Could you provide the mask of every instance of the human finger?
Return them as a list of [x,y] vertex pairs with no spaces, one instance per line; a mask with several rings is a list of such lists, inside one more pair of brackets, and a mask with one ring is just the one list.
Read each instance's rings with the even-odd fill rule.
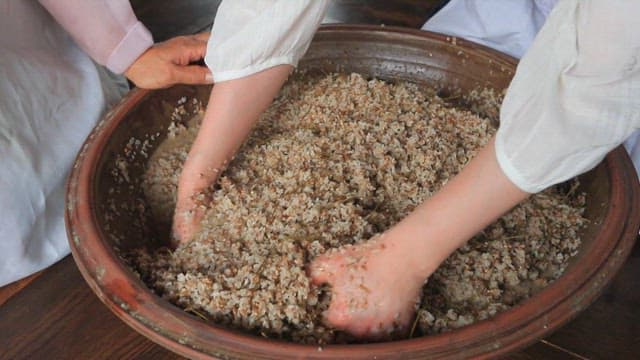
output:
[[207,41],[203,40],[195,35],[183,38],[181,44],[181,50],[182,54],[187,56],[186,62],[191,62],[196,61],[201,59],[205,57],[207,46]]
[[349,324],[347,328],[343,329],[352,335],[358,338],[365,338],[375,340],[383,333],[377,327],[373,328],[365,320],[353,319]]
[[175,83],[196,85],[213,84],[213,76],[209,69],[205,66],[193,65],[183,66],[177,65],[173,67],[172,74],[172,82]]
[[325,256],[320,256],[312,261],[310,265],[307,268],[307,273],[311,280],[314,285],[321,285],[326,283],[330,283],[333,281],[334,269],[335,267],[329,257]]
[[193,36],[181,36],[172,38],[155,46],[159,57],[176,65],[186,65],[199,60],[205,57],[207,43],[203,41],[198,40]]
[[181,244],[190,242],[194,237],[196,232],[199,225],[199,219],[194,212],[185,211],[180,213],[176,210],[176,216],[174,216],[174,221],[172,225],[172,235],[171,244],[174,249],[178,247]]
[[177,247],[180,243],[188,241],[191,238],[192,234],[191,228],[194,226],[190,218],[194,215],[189,211],[187,211],[176,208],[173,221],[172,228],[172,246]]
[[332,300],[328,309],[322,313],[322,320],[325,324],[335,328],[343,330],[347,328],[352,321],[352,316],[349,310],[349,305],[339,296],[335,296],[338,294],[333,294]]

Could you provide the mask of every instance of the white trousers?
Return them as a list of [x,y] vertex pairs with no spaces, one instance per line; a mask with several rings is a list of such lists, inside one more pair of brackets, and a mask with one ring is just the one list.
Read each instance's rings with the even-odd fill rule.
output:
[[2,160],[0,166],[0,287],[49,266],[69,253],[64,221],[65,181],[76,155],[85,139],[108,105],[117,101],[127,90],[126,82],[96,64],[76,46],[67,34],[36,1],[12,0],[0,0],[0,156]]

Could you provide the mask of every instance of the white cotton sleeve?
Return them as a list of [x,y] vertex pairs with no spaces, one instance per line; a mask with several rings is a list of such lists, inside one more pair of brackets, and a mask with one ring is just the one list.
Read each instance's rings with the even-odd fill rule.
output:
[[153,38],[149,31],[136,17],[128,0],[101,0],[85,1],[63,0],[39,0],[60,25],[66,29],[81,48],[98,63],[104,65],[116,74],[124,73],[138,57],[153,45]]
[[247,76],[277,65],[288,64],[295,66],[307,49],[326,11],[328,0],[224,0],[219,6],[208,44],[205,62],[212,72],[215,83]]
[[500,127],[496,136],[496,156],[505,175],[522,190],[533,193],[587,171],[596,166],[612,148],[620,144],[636,129],[640,128],[640,37],[636,34],[640,25],[640,2],[620,0],[563,0],[554,9],[529,50],[520,63],[503,102],[500,117]]

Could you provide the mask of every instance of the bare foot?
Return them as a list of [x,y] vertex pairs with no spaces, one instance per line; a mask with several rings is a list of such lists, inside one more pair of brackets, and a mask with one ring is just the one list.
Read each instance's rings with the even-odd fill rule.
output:
[[329,325],[348,332],[355,336],[378,339],[383,338],[394,332],[402,333],[407,331],[410,323],[415,314],[416,306],[420,299],[421,289],[426,278],[405,263],[399,255],[393,242],[385,234],[375,237],[365,243],[354,246],[347,246],[334,250],[315,259],[308,268],[313,283],[317,285],[329,283],[332,287],[330,308],[325,312],[325,322]]

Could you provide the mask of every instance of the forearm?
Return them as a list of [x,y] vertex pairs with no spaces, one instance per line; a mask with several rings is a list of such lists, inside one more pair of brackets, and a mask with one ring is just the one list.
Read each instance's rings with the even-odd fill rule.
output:
[[280,65],[246,77],[219,83],[214,86],[200,130],[186,161],[181,178],[178,195],[179,199],[205,188],[215,181],[220,173],[233,156],[244,140],[261,114],[271,103],[292,69],[291,65]]
[[467,166],[438,192],[423,203],[406,218],[390,230],[391,245],[400,257],[415,267],[424,278],[428,277],[449,255],[473,236],[530,195],[517,187],[505,176],[498,163],[495,155],[494,138],[489,142]]

